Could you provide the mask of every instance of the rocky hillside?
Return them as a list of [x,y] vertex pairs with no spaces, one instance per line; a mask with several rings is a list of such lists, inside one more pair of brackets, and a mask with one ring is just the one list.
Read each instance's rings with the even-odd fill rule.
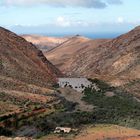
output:
[[[34,45],[28,42],[24,39],[9,31],[1,27],[0,28],[0,135],[10,136],[15,134],[15,125],[13,124],[18,124],[18,128],[25,124],[21,121],[30,119],[34,116],[40,115],[40,114],[52,112],[54,102],[59,99],[52,95],[54,91],[52,89],[52,85],[56,84],[57,77],[61,75],[60,71],[48,61],[41,51],[37,49]],[[10,122],[7,126],[6,122]],[[25,132],[28,132],[27,128]],[[34,122],[33,120],[29,122]],[[14,139],[19,139],[18,137]]]
[[61,74],[58,69],[54,66],[44,57],[43,53],[36,48],[33,44],[28,42],[24,39],[9,31],[1,27],[0,30],[0,87],[7,87],[11,85],[12,85],[13,88],[19,86],[20,88],[20,83],[24,84],[25,85],[32,84],[40,86],[48,86],[55,82],[56,81],[56,77]]
[[107,81],[112,83],[116,85],[121,85],[135,79],[139,79],[140,77],[140,27],[138,27],[133,30],[110,41],[108,41],[89,50],[91,51],[82,51],[78,53],[74,57],[74,54],[69,64],[65,70],[65,72],[71,75],[85,76],[89,77],[94,78],[96,77]]
[[42,50],[44,52],[48,51],[56,47],[64,42],[69,38],[67,37],[50,37],[46,36],[34,35],[22,35],[23,38],[30,42],[31,42],[38,47],[38,49]]
[[[90,51],[90,49],[95,47],[101,43],[102,42],[107,41],[103,39],[97,40],[91,40],[87,38],[80,36],[75,36],[71,38],[67,41],[56,48],[46,53],[45,54],[45,55],[47,58],[49,60],[57,67],[62,71],[65,72],[65,71],[67,72],[66,68],[71,66],[69,65],[72,61],[76,61],[74,59],[76,58],[77,54],[82,53],[86,51]],[[78,66],[79,65],[75,66],[78,67]]]

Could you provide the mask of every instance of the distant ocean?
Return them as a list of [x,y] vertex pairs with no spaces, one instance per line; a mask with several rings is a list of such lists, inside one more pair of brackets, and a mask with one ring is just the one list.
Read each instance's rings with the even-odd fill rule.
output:
[[114,38],[119,36],[123,33],[94,33],[96,34],[92,33],[93,34],[89,33],[91,34],[83,34],[83,36],[85,36],[89,38],[96,39],[105,38],[109,39],[107,38]]
[[106,39],[110,38],[114,38],[119,36],[123,33],[86,33],[72,34],[67,33],[61,34],[56,34],[50,33],[52,34],[48,33],[43,33],[39,35],[49,36],[56,37],[61,37],[70,36],[79,35],[87,37],[93,39],[101,39],[101,38],[105,39],[108,38]]
[[88,38],[95,39],[99,39],[104,38],[102,39],[110,38],[114,38],[119,36],[123,33],[83,33],[79,34],[81,33],[77,34],[70,34],[66,33],[62,34],[56,34],[50,33],[52,34],[48,33],[41,33],[43,34],[39,34],[45,36],[60,37],[64,37],[78,35],[84,36]]

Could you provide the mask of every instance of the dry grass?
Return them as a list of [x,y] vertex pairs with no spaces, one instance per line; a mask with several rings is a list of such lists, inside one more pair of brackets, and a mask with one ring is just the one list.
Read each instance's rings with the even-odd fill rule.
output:
[[6,114],[16,111],[14,110],[19,110],[19,107],[8,102],[6,102],[0,101],[0,117],[1,115],[6,113]]
[[44,137],[43,137],[39,140],[140,140],[140,130],[139,130],[128,128],[123,127],[115,125],[104,125],[101,124],[101,125],[92,126],[94,125],[86,126],[83,127],[81,132],[75,137],[68,136],[66,137],[60,137],[57,135],[51,135]]
[[122,139],[127,140],[129,137],[129,140],[131,140],[131,138],[139,137],[140,140],[140,131],[135,129],[127,128],[115,125],[97,125],[95,126],[89,126],[84,129],[84,131],[83,131],[79,134],[80,135],[76,137],[75,140],[95,140],[99,139],[97,140],[113,139],[121,140]]
[[52,101],[54,98],[55,97],[40,95],[42,94],[38,95],[40,94],[35,94],[27,92],[24,92],[12,90],[8,90],[0,89],[2,93],[3,92],[7,94],[7,95],[11,95],[15,97],[24,99],[28,99],[34,102],[38,102],[45,103]]

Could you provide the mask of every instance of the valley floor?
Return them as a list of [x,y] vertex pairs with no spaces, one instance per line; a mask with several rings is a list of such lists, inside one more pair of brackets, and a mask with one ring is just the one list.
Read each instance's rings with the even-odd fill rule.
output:
[[[51,89],[44,88],[38,87],[32,85],[28,86],[27,90],[23,91],[19,91],[16,89],[10,89],[10,87],[4,89],[0,88],[0,97],[1,101],[0,104],[4,105],[0,107],[0,132],[2,130],[2,135],[8,131],[10,136],[19,137],[29,137],[41,140],[140,140],[140,125],[139,123],[140,105],[138,101],[125,93],[120,89],[111,86],[97,79],[91,80],[93,86],[87,88],[81,93],[69,87],[61,88],[55,87]],[[62,133],[54,134],[55,127],[68,127],[74,129],[68,134]],[[99,90],[94,89],[95,84]],[[18,108],[20,112],[13,112],[14,110],[18,111]],[[3,127],[7,129],[6,130],[1,128]],[[4,139],[0,137],[0,140]]]
[[84,101],[82,99],[84,95],[84,94],[81,93],[76,91],[77,90],[75,90],[71,88],[68,87],[64,88],[59,88],[60,94],[60,96],[64,97],[65,99],[71,102],[73,102],[77,103],[77,105],[75,109],[77,110],[86,111],[92,111],[94,107],[93,106],[88,104]]
[[83,126],[81,129],[80,133],[78,135],[74,135],[72,134],[67,136],[67,134],[64,138],[64,136],[56,135],[50,135],[46,137],[41,138],[40,140],[140,140],[140,130],[133,129],[119,126],[115,125],[100,124],[98,125],[93,125]]

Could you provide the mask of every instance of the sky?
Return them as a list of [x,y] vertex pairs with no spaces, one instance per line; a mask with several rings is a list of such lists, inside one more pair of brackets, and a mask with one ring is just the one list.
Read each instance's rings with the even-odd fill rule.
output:
[[0,26],[7,28],[19,34],[31,34],[56,35],[65,35],[80,34],[84,35],[88,34],[95,35],[102,34],[104,38],[110,34],[119,34],[127,32],[132,29],[136,26],[140,25],[140,7],[139,9],[140,4],[140,0],[0,0]]

